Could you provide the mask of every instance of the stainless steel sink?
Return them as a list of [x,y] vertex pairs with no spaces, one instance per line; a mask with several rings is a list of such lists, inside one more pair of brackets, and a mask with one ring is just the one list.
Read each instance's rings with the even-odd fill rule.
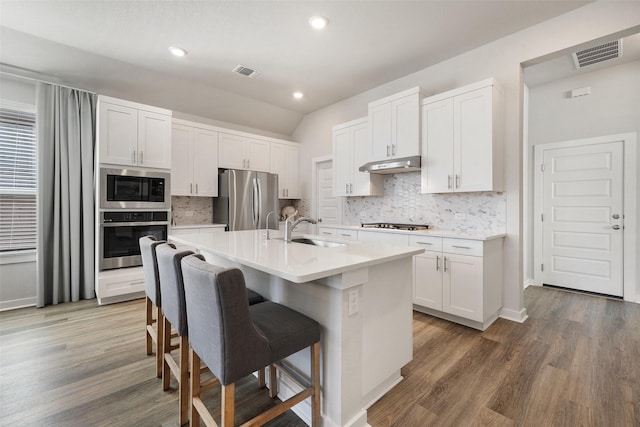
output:
[[337,242],[321,240],[309,238],[294,238],[290,241],[297,243],[312,245],[322,247],[328,247],[326,248],[335,247],[346,246],[346,243]]

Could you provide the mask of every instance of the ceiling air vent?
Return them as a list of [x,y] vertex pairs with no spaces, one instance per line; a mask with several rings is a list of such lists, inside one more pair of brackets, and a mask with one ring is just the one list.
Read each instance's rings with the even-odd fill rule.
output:
[[239,65],[233,69],[233,72],[239,74],[243,76],[252,78],[256,76],[258,73],[258,71],[242,65]]
[[582,50],[583,51],[575,52],[572,55],[576,68],[578,69],[604,61],[617,58],[622,55],[622,39],[605,43],[601,45]]

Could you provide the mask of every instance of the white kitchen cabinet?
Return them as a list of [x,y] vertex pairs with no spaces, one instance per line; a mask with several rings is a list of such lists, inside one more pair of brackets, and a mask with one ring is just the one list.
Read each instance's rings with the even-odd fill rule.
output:
[[410,236],[410,245],[424,247],[425,253],[414,256],[414,309],[439,317],[482,330],[486,329],[498,316],[502,303],[502,238],[484,241],[433,237]]
[[271,142],[271,173],[278,174],[278,193],[280,199],[300,199],[299,178],[299,146],[296,144],[277,143]]
[[358,241],[358,231],[354,229],[338,228],[319,226],[317,229],[317,234],[324,237],[329,237],[334,238],[337,240]]
[[393,158],[399,158],[420,155],[420,105],[421,95],[420,88],[417,87],[368,104],[368,108],[372,145],[372,160],[383,160]]
[[171,168],[171,111],[108,97],[100,96],[98,106],[98,132],[99,160],[100,164],[108,164],[166,169]]
[[177,196],[191,196],[218,197],[218,133],[199,124],[175,119],[172,128],[172,160],[171,183],[171,194]]
[[427,98],[422,101],[422,160],[421,193],[467,192],[482,191],[501,191],[503,187],[503,147],[501,133],[501,121],[502,111],[501,92],[492,78],[481,82]]
[[268,172],[270,171],[270,142],[265,140],[235,134],[219,133],[219,167],[230,169],[241,169]]
[[384,188],[383,176],[361,172],[357,169],[369,161],[371,156],[371,142],[368,118],[361,119],[341,124],[333,127],[334,196],[361,196],[382,195]]

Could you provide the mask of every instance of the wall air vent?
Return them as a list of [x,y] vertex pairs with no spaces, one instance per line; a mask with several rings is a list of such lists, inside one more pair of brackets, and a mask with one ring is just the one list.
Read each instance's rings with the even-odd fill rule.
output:
[[239,65],[232,70],[233,72],[243,76],[252,78],[255,77],[258,73],[258,71],[242,65]]
[[622,39],[604,43],[604,44],[579,51],[572,54],[575,66],[578,69],[608,60],[618,58],[622,56]]

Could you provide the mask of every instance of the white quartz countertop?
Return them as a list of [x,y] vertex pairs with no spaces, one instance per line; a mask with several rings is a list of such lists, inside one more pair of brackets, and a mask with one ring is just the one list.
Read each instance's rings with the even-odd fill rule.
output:
[[447,230],[432,229],[424,230],[411,231],[392,229],[384,229],[368,227],[363,227],[359,225],[344,225],[322,224],[318,224],[319,227],[354,230],[369,232],[375,232],[397,234],[402,234],[439,237],[476,240],[488,240],[505,237],[507,233],[491,232],[475,232],[469,231]]
[[212,223],[214,224],[188,224],[174,225],[170,228],[175,229],[191,229],[210,228],[223,228],[227,226],[224,224],[218,224]]
[[[299,243],[287,243],[282,238],[282,232],[270,230],[271,240],[266,239],[265,230],[247,230],[206,235],[193,233],[169,236],[170,240],[204,251],[296,283],[303,283],[343,273],[349,271],[412,256],[424,252],[422,248],[383,244],[372,245],[365,242],[350,241],[344,246],[327,248]],[[341,241],[338,239],[313,236],[320,240]],[[294,233],[294,237],[311,236]]]

